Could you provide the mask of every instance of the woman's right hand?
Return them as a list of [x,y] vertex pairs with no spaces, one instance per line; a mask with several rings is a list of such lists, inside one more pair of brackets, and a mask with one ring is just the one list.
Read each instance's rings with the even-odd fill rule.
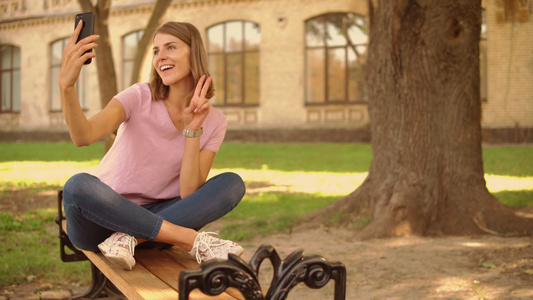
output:
[[90,58],[94,58],[96,56],[95,51],[87,52],[86,51],[99,47],[95,41],[99,39],[99,35],[92,35],[83,39],[77,43],[76,42],[82,28],[82,21],[79,22],[66,45],[63,52],[62,63],[59,78],[59,84],[60,88],[74,87],[85,61]]

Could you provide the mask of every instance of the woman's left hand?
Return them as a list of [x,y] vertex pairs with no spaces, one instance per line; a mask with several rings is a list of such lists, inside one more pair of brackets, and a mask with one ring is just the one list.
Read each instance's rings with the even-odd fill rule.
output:
[[205,96],[208,90],[212,80],[211,76],[206,78],[206,75],[202,75],[199,80],[189,106],[185,108],[183,112],[183,116],[185,128],[190,130],[197,131],[201,128],[203,123],[209,112],[210,105]]

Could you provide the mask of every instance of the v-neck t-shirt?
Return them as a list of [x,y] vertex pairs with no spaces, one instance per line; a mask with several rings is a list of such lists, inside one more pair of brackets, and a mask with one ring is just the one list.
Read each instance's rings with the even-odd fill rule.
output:
[[[117,192],[135,203],[142,205],[180,196],[180,172],[184,149],[185,139],[181,131],[177,130],[170,117],[163,100],[153,101],[148,83],[137,83],[114,96],[122,105],[126,115],[125,120],[119,127],[116,138],[113,145],[98,165],[93,174]],[[200,148],[217,153],[223,141],[227,126],[226,118],[219,110],[211,106],[209,113],[202,125],[203,133],[200,139]]]

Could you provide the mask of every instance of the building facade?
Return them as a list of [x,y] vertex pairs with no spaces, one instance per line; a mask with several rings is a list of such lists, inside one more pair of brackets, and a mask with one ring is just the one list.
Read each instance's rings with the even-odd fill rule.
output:
[[[228,121],[228,139],[253,141],[368,141],[370,136],[366,92],[363,72],[368,39],[368,27],[366,22],[367,0],[175,0],[165,14],[165,21],[183,21],[193,23],[201,33],[208,52],[210,71],[213,76],[217,93],[211,103],[223,111]],[[74,16],[82,11],[77,0],[0,0],[0,16],[1,78],[0,138],[9,139],[35,133],[45,136],[49,134],[65,134],[67,129],[62,116],[57,84],[63,48],[74,27]],[[481,44],[481,65],[482,125],[485,140],[497,142],[533,142],[533,27],[532,0],[485,0]],[[150,17],[155,0],[112,0],[109,28],[119,90],[129,86],[131,69],[136,46]],[[84,67],[77,86],[81,105],[89,117],[100,110],[96,63]],[[143,80],[149,80],[151,62],[149,53],[141,71]]]

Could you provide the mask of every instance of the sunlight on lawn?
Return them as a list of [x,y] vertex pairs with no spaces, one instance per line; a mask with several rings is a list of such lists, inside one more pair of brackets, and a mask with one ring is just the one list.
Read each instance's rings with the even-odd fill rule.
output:
[[491,193],[498,192],[506,190],[510,191],[525,190],[533,190],[533,177],[517,177],[505,176],[493,175],[485,174],[486,185],[488,189]]
[[[368,173],[344,173],[322,172],[286,172],[270,170],[223,169],[215,169],[211,171],[210,176],[229,171],[239,174],[247,183],[249,193],[266,192],[310,193],[315,194],[321,194],[325,196],[343,196],[351,192],[364,181]],[[95,160],[88,162],[13,162],[0,163],[0,182],[21,183],[38,183],[42,182],[57,185],[63,185],[72,175],[82,172],[91,172],[99,161]],[[533,177],[515,177],[486,174],[485,178],[490,192],[526,190],[533,190]]]
[[94,161],[84,162],[74,162],[58,161],[54,162],[24,161],[0,163],[0,182],[23,183],[43,182],[56,185],[62,185],[72,176],[78,173],[85,172],[91,172],[98,163],[95,159]]
[[[212,170],[210,176],[225,172],[234,172],[240,175],[248,184],[253,183],[251,188],[247,188],[247,193],[269,192],[306,193],[315,194],[320,194],[326,196],[342,196],[348,194],[363,182],[366,177],[367,173],[343,173],[321,172],[287,172],[267,170],[253,170],[231,169],[225,170]],[[253,188],[258,182],[261,187]]]

